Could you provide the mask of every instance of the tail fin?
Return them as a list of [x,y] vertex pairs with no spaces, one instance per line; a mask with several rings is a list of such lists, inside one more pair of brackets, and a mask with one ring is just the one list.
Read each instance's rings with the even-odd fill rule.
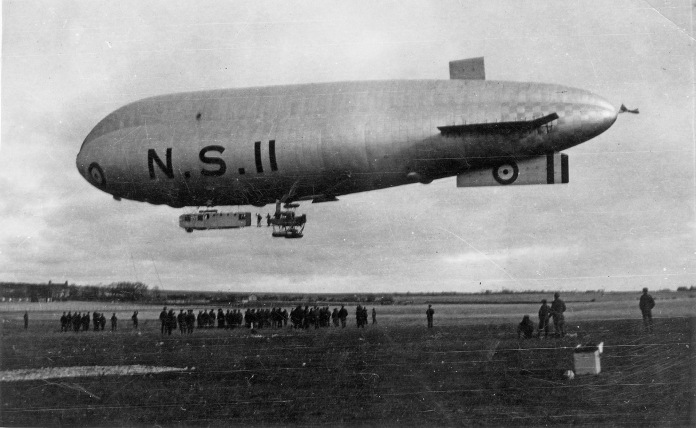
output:
[[628,113],[639,114],[639,109],[637,108],[632,110],[625,107],[626,106],[622,104],[620,108],[619,113]]
[[477,58],[473,58],[453,61],[449,62],[450,79],[475,80],[485,80],[485,72],[484,57],[479,57]]

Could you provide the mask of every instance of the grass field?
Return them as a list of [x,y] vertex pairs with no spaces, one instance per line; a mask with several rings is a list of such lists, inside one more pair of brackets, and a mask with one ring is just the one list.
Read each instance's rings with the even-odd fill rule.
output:
[[[0,382],[0,425],[173,425],[416,425],[441,426],[464,425],[685,425],[694,424],[692,404],[694,393],[696,326],[687,315],[694,314],[690,300],[658,301],[657,307],[670,317],[656,318],[655,334],[644,334],[634,301],[627,302],[625,307],[608,302],[569,305],[568,328],[577,338],[518,341],[513,326],[525,312],[533,316],[537,305],[438,305],[433,329],[425,328],[424,307],[412,306],[377,307],[379,324],[362,329],[277,330],[196,330],[192,336],[160,336],[154,308],[145,308],[139,331],[129,329],[130,306],[112,310],[123,310],[119,332],[59,333],[55,314],[62,314],[60,307],[45,308],[44,313],[31,312],[30,328],[26,331],[21,326],[21,308],[3,312],[0,370],[57,367],[131,365],[189,367],[186,372]],[[572,346],[590,341],[605,341],[600,376],[580,376],[568,382],[561,373],[573,367]],[[80,309],[111,311],[106,308],[88,307],[84,303]],[[606,319],[621,317],[625,310],[631,319]]]

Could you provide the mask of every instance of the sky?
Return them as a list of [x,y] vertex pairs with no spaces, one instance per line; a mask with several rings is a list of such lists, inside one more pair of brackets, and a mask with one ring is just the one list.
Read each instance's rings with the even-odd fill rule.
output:
[[[694,0],[444,1],[103,1],[2,1],[1,137],[0,144],[0,281],[106,284],[118,281],[139,281],[165,289],[253,292],[474,292],[484,290],[641,290],[696,285],[696,140]],[[125,104],[149,96],[183,91],[337,81],[448,78],[448,61],[484,55],[487,79],[555,83],[589,90],[619,105],[640,109],[640,115],[623,114],[604,134],[570,150],[570,183],[565,185],[456,188],[455,178],[340,197],[340,202],[300,206],[309,219],[302,240],[273,239],[266,227],[186,233],[178,227],[178,215],[194,211],[123,200],[119,202],[87,183],[77,172],[74,160],[86,135],[107,114]],[[242,210],[266,214],[274,209],[269,206]]]

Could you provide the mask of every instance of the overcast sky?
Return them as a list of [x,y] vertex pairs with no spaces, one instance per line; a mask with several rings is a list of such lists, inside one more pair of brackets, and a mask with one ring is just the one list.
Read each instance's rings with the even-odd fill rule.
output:
[[[587,289],[632,290],[696,285],[696,204],[694,70],[694,4],[692,0],[494,1],[200,1],[38,2],[23,0],[2,3],[2,128],[0,152],[0,281],[100,283],[128,280],[168,289],[311,292],[384,291],[467,291],[511,289]],[[176,209],[123,200],[118,203],[86,182],[76,171],[75,158],[85,137],[103,117],[120,106],[151,95],[194,90],[350,80],[397,79],[448,79],[448,60],[485,56],[487,79],[556,83],[590,90],[619,105],[640,109],[640,115],[623,114],[605,134],[570,150],[570,184],[456,189],[455,178],[342,197],[339,203],[301,205],[309,220],[302,240],[272,239],[267,228],[186,233],[178,227],[178,216],[193,209]],[[274,207],[246,209],[264,214]]]

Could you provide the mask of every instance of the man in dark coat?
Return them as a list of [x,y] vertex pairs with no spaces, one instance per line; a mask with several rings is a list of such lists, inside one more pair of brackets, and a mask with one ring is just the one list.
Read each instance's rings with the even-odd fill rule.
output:
[[172,330],[176,329],[177,325],[177,317],[173,309],[170,309],[167,315],[166,327],[166,331],[168,335],[171,335],[172,331]]
[[533,323],[530,319],[528,315],[524,315],[522,322],[519,323],[517,330],[518,338],[524,337],[525,339],[529,339],[533,338],[534,332],[535,327]]
[[346,323],[348,312],[345,308],[343,304],[340,309],[338,315],[341,322],[342,328],[344,328],[346,327]]
[[164,334],[166,330],[167,314],[167,307],[163,307],[163,309],[160,313],[159,317],[161,324],[161,334]]
[[77,312],[72,316],[72,326],[75,333],[79,332],[81,325],[82,321],[81,320],[81,314]]
[[66,328],[65,330],[66,332],[72,329],[73,327],[73,317],[71,312],[70,310],[66,316]]
[[560,293],[556,292],[554,295],[554,300],[551,305],[551,315],[553,319],[555,331],[556,336],[565,337],[565,322],[564,313],[566,310],[566,306],[562,299],[560,299]]
[[117,316],[113,312],[111,319],[111,331],[116,331],[117,329]]
[[196,316],[193,312],[193,310],[189,309],[186,317],[187,333],[192,335],[196,321]]
[[60,319],[61,327],[61,332],[67,331],[67,327],[68,323],[67,319],[68,319],[65,312],[63,312],[63,314]]
[[432,309],[432,305],[429,305],[427,310],[426,311],[427,324],[428,328],[432,328],[433,326],[434,310]]
[[551,308],[547,304],[547,300],[543,299],[541,302],[542,304],[539,310],[538,314],[539,318],[538,333],[537,337],[541,337],[542,329],[544,332],[545,338],[548,337],[549,327],[549,319],[551,312]]
[[643,319],[644,327],[645,331],[652,333],[653,329],[652,313],[651,312],[655,305],[654,299],[648,293],[648,288],[643,288],[643,293],[640,298],[639,307],[641,311]]
[[89,331],[90,321],[90,315],[88,311],[82,318],[82,327],[84,331]]
[[185,334],[186,330],[186,323],[185,314],[182,308],[180,311],[178,315],[177,313],[177,321],[179,328],[179,329],[181,335]]
[[99,318],[99,313],[95,311],[94,313],[93,311],[93,327],[94,331],[98,331],[99,329],[99,322],[100,316]]
[[334,327],[338,327],[339,325],[339,319],[338,312],[338,308],[334,308],[333,313],[332,311],[331,317]]
[[220,329],[223,329],[225,326],[225,314],[221,308],[218,309],[217,318],[218,326],[216,326]]

